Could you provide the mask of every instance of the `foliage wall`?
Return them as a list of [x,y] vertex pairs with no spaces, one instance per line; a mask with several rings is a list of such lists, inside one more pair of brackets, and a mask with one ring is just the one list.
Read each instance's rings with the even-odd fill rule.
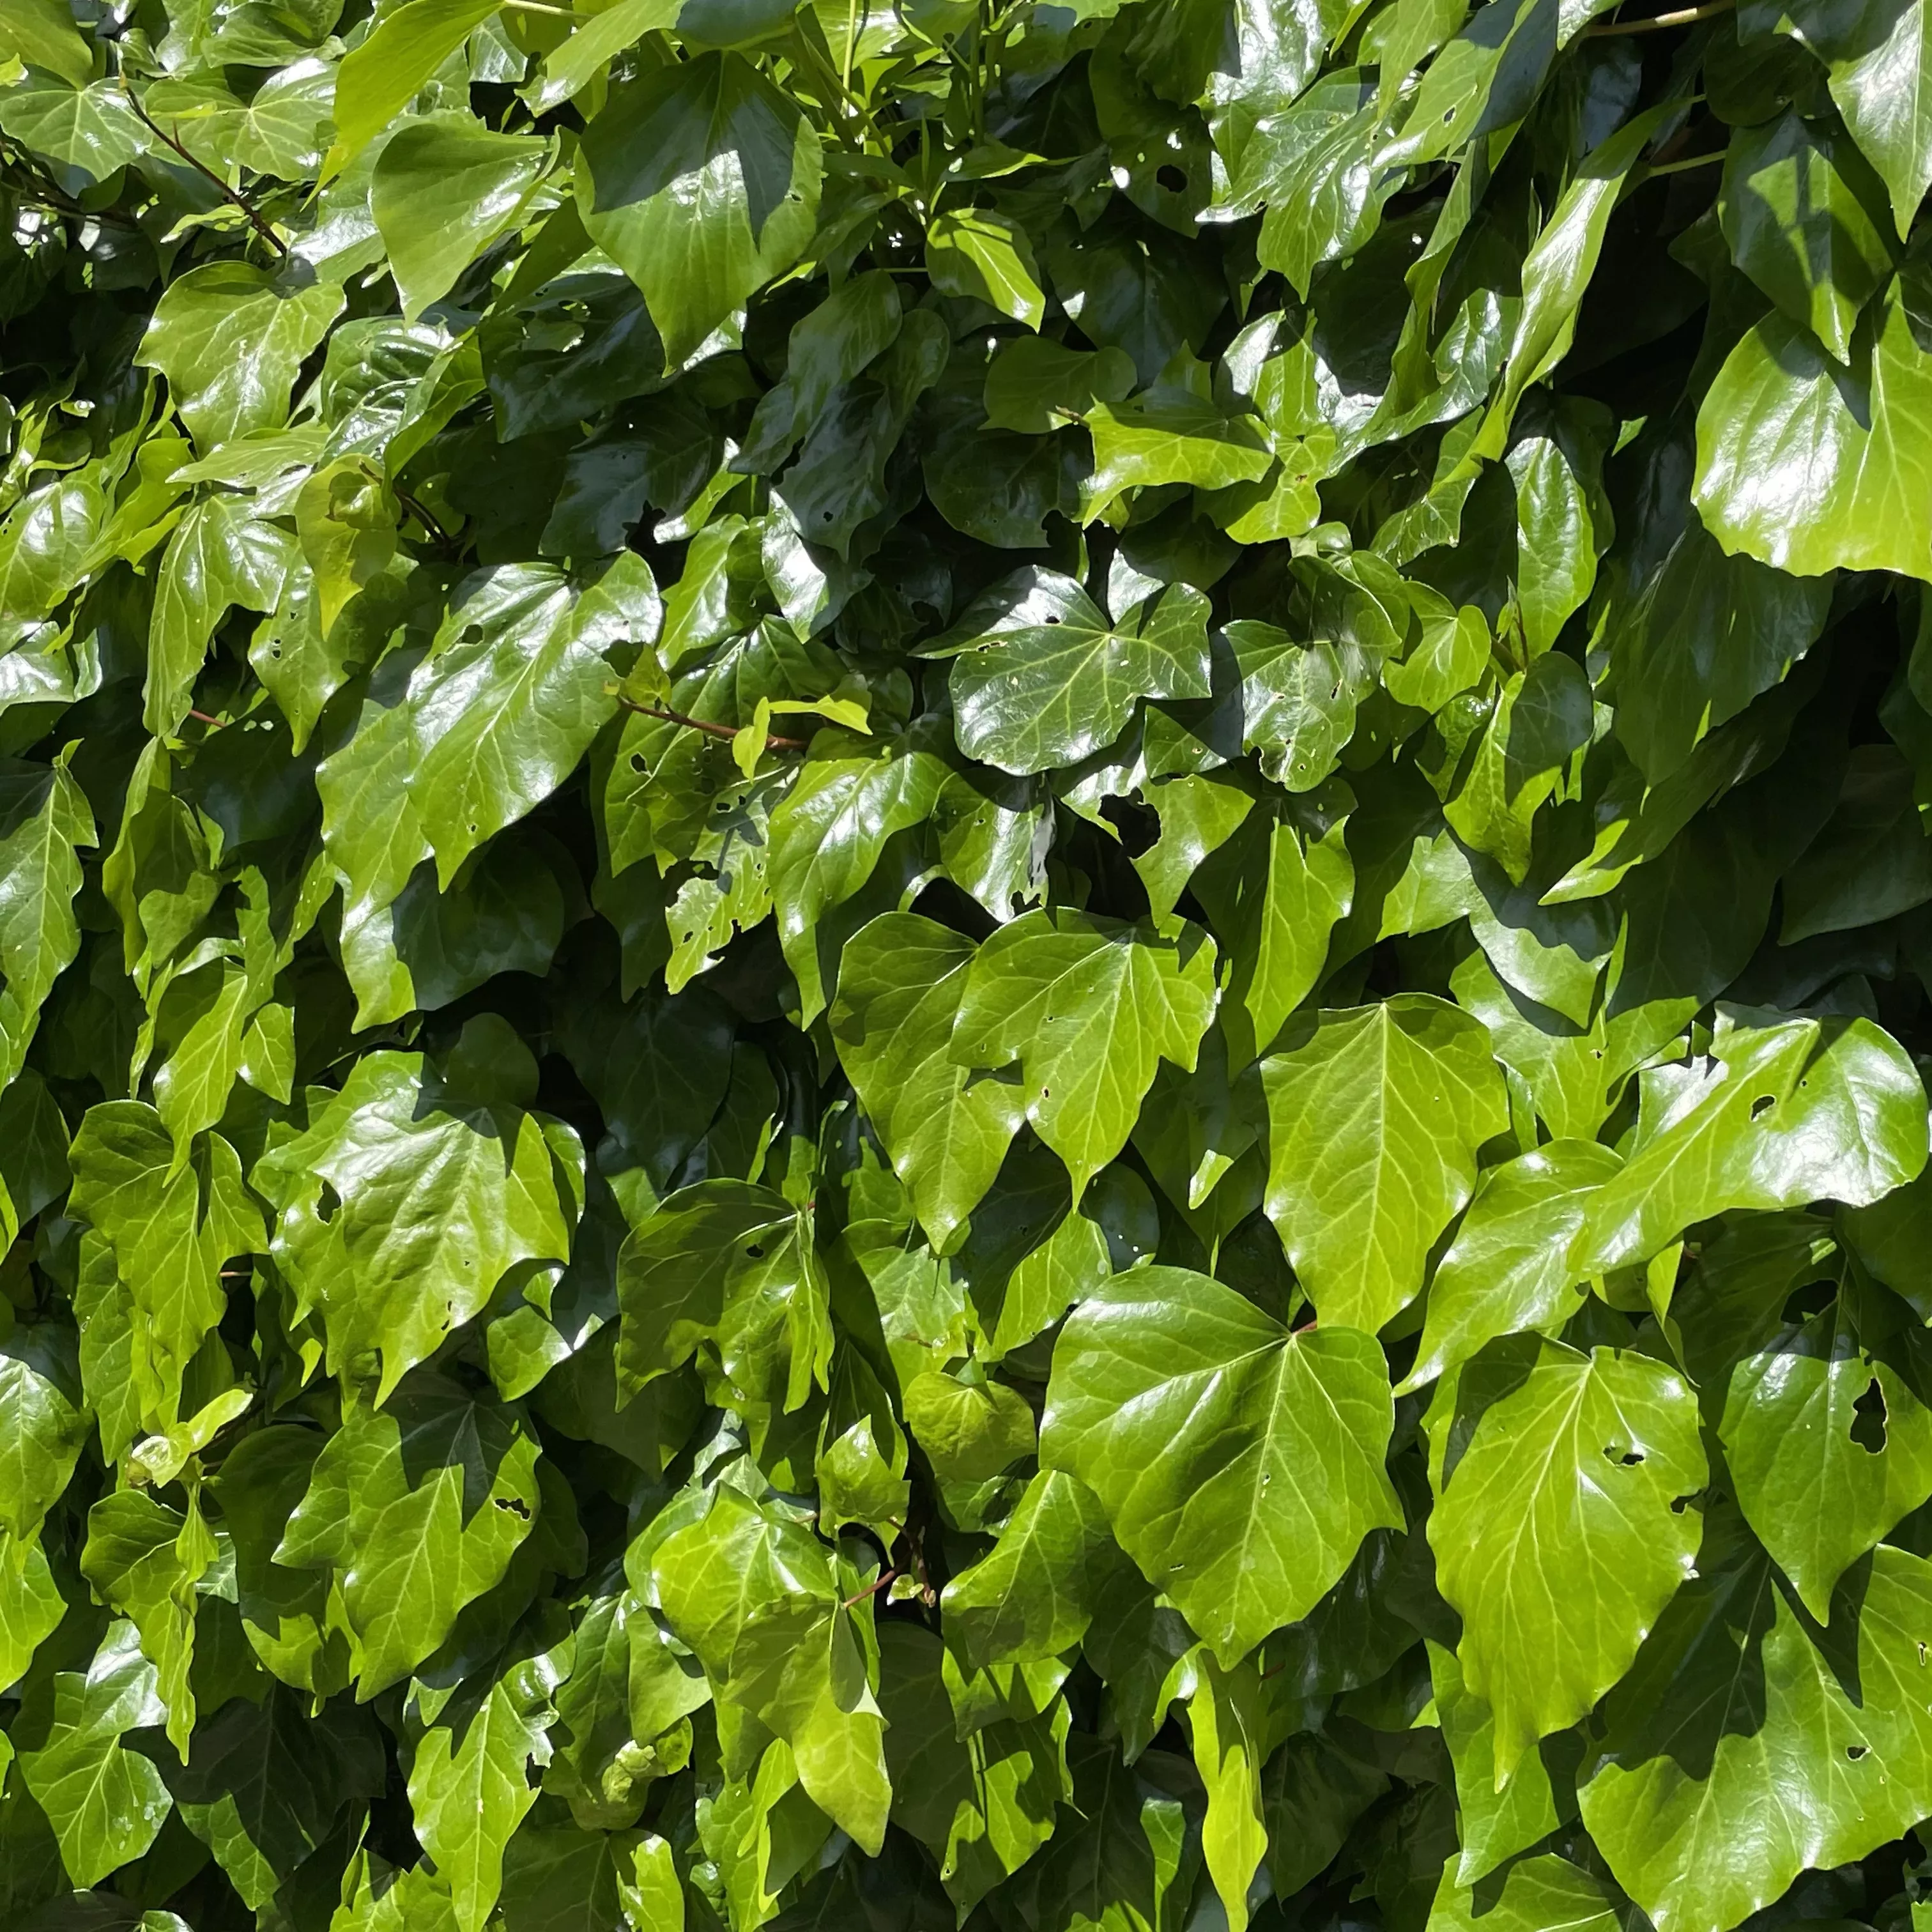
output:
[[1654,17],[1587,0],[747,0],[0,1],[0,1912],[25,1932],[748,1932],[762,1924],[883,1932],[1702,1932],[1822,1920],[1907,1932],[1932,1902],[1932,1248],[1924,995],[1932,954],[1932,17],[1924,0],[1715,0]]

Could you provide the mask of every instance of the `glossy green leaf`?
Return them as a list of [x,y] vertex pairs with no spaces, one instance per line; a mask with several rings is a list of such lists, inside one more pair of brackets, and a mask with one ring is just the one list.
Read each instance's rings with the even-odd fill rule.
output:
[[1074,1475],[1100,1497],[1118,1539],[1149,1579],[1179,1606],[1226,1664],[1232,1664],[1273,1630],[1304,1614],[1342,1574],[1368,1531],[1403,1520],[1382,1464],[1393,1414],[1380,1348],[1360,1330],[1336,1326],[1292,1334],[1232,1291],[1185,1270],[1155,1268],[1120,1276],[1075,1312],[1058,1342],[1040,1446],[1043,1465]]
[[1261,1070],[1271,1130],[1267,1207],[1289,1258],[1326,1320],[1375,1331],[1419,1293],[1428,1252],[1474,1186],[1477,1149],[1506,1124],[1503,1083],[1483,1028],[1444,1003],[1420,995],[1404,995],[1372,1006],[1314,1016]]
[[1430,1523],[1442,1590],[1464,1621],[1458,1655],[1466,1685],[1495,1712],[1493,1762],[1499,1787],[1540,1738],[1576,1723],[1623,1674],[1666,1602],[1693,1571],[1702,1521],[1691,1499],[1707,1478],[1694,1394],[1682,1377],[1652,1359],[1599,1348],[1587,1354],[1545,1340],[1514,1363],[1507,1390],[1481,1409]]

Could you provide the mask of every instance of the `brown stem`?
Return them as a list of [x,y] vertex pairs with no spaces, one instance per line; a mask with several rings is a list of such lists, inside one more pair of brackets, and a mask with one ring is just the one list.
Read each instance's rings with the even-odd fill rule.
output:
[[187,713],[188,718],[216,728],[225,728],[225,721],[197,710],[190,708]]
[[[738,733],[734,728],[699,719],[668,708],[646,704],[620,694],[616,701],[625,708],[637,714],[689,728],[728,742],[735,739]],[[768,734],[765,747],[770,751],[804,751],[808,748],[806,741]]]
[[1587,36],[1601,37],[1629,34],[1660,31],[1687,26],[1731,11],[1737,0],[1706,0],[1706,3],[1627,22],[1618,21],[1594,24],[1584,29]]
[[151,117],[122,76],[122,88],[134,112],[156,137],[212,183],[226,201],[241,212],[257,236],[268,244],[284,261],[289,258],[288,248],[251,202],[188,149],[175,134],[164,130]]
[[889,1568],[882,1573],[872,1584],[843,1601],[842,1607],[849,1610],[886,1587],[894,1580],[898,1573]]

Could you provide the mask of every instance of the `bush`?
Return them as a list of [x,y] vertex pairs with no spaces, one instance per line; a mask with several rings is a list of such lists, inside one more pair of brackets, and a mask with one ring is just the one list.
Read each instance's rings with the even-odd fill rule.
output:
[[1921,0],[1722,0],[1654,17],[1597,1],[1186,0],[619,0],[603,11],[521,0],[0,0],[0,350],[8,454],[0,500],[0,1906],[24,1932],[1696,1932],[1829,1918],[1904,1932],[1931,1910],[1932,1270],[1923,989],[1932,965],[1932,39]]

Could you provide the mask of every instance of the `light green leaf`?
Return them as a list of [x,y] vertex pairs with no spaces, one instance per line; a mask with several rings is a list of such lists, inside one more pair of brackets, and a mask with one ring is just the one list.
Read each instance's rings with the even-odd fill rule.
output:
[[1430,996],[1402,994],[1375,1006],[1316,1015],[1261,1067],[1272,1134],[1266,1207],[1290,1260],[1326,1322],[1377,1330],[1420,1292],[1426,1255],[1474,1186],[1477,1148],[1508,1125],[1504,1084],[1481,1024]]
[[957,1635],[963,1655],[973,1668],[1042,1660],[1070,1649],[1085,1633],[1101,1591],[1118,1561],[1098,1498],[1082,1482],[1058,1471],[1043,1470],[1034,1477],[990,1554],[952,1579],[943,1594],[942,1610],[949,1632]]
[[956,1066],[994,1072],[1019,1062],[1027,1120],[1068,1168],[1077,1204],[1093,1177],[1124,1148],[1160,1058],[1190,1071],[1215,1006],[1213,943],[1184,921],[1173,938],[1076,912],[1027,914],[991,935],[970,962],[949,1051]]
[[1484,1408],[1429,1523],[1442,1591],[1464,1620],[1458,1654],[1466,1686],[1495,1712],[1494,1766],[1498,1789],[1541,1737],[1576,1723],[1622,1676],[1666,1602],[1692,1572],[1702,1527],[1700,1512],[1686,1502],[1707,1480],[1695,1396],[1681,1376],[1643,1355],[1600,1348],[1587,1354],[1546,1340],[1514,1358],[1513,1386]]
[[[451,1331],[482,1312],[506,1273],[524,1263],[566,1262],[582,1198],[582,1156],[569,1130],[506,1101],[469,1095],[418,1055],[375,1052],[358,1060],[341,1091],[321,1107],[302,1135],[288,1139],[256,1168],[255,1184],[279,1208],[273,1246],[280,1262],[326,1321],[331,1366],[340,1373],[364,1373],[381,1358],[376,1403],[385,1404],[406,1372],[433,1354]],[[325,1186],[339,1204],[324,1213]]]
[[464,269],[517,219],[550,157],[548,143],[530,136],[495,134],[468,114],[442,114],[411,121],[384,144],[375,164],[370,191],[370,210],[383,240],[402,301],[404,319],[412,321],[450,291]]
[[1692,1225],[1732,1208],[1766,1210],[1833,1197],[1854,1207],[1870,1203],[1919,1173],[1927,1159],[1926,1105],[1922,1082],[1898,1046],[1865,1019],[1784,1019],[1720,1006],[1708,1059],[1658,1066],[1642,1074],[1638,1128],[1624,1168],[1593,1196],[1570,1252],[1571,1264],[1588,1273],[1645,1261]]
[[816,1258],[812,1216],[769,1189],[721,1178],[674,1192],[627,1238],[617,1257],[617,1294],[622,1317],[616,1367],[621,1398],[685,1363],[702,1344],[715,1358],[736,1400],[797,1408],[828,1376],[832,1342],[826,1286]]
[[978,301],[1036,331],[1043,320],[1045,300],[1030,240],[1024,229],[1010,218],[986,208],[941,210],[927,225],[925,263],[934,286],[946,295]]
[[1570,1268],[1568,1254],[1594,1190],[1618,1172],[1622,1162],[1612,1150],[1593,1141],[1559,1138],[1485,1172],[1451,1244],[1438,1262],[1430,1286],[1424,1329],[1414,1367],[1402,1385],[1405,1392],[1421,1387],[1472,1356],[1496,1336],[1526,1331],[1553,1336],[1584,1304],[1584,1281]]
[[440,1718],[416,1740],[407,1789],[416,1834],[449,1886],[456,1921],[462,1932],[478,1932],[496,1906],[502,1884],[505,1847],[537,1797],[530,1771],[548,1762],[551,1753],[545,1727],[556,1718],[550,1702],[560,1674],[549,1657],[536,1657],[512,1661],[492,1682],[488,1676],[444,1707]]
[[323,282],[302,283],[290,268],[278,274],[241,262],[217,262],[196,266],[170,284],[158,302],[139,350],[138,360],[166,376],[175,406],[203,456],[246,431],[278,428],[287,419],[292,385],[302,364],[341,311],[344,298],[341,289]]
[[53,1721],[43,1747],[20,1754],[20,1773],[55,1830],[69,1880],[76,1887],[89,1887],[148,1851],[172,1807],[169,1792],[154,1763],[122,1745],[127,1731],[162,1724],[165,1714],[155,1688],[155,1668],[142,1654],[134,1624],[122,1620],[111,1625],[86,1671],[58,1672],[54,1682]]
[[844,1066],[935,1249],[944,1252],[992,1184],[1025,1112],[1024,1096],[1016,1084],[956,1064],[949,1049],[976,950],[970,940],[916,914],[890,913],[870,922],[844,946],[830,1024]]
[[538,1448],[515,1407],[481,1401],[431,1371],[418,1370],[378,1411],[360,1393],[344,1404],[343,1423],[317,1456],[308,1488],[272,1556],[275,1564],[295,1569],[332,1566],[347,1618],[361,1646],[358,1679],[363,1701],[403,1678],[440,1644],[464,1606],[497,1585],[541,1507],[536,1472]]
[[1920,1646],[1932,1642],[1932,1564],[1882,1546],[1845,1582],[1829,1632],[1819,1631],[1780,1583],[1768,1559],[1739,1530],[1700,1559],[1699,1578],[1679,1592],[1604,1708],[1603,1741],[1580,1796],[1583,1820],[1614,1876],[1661,1932],[1722,1932],[1780,1895],[1807,1866],[1828,1869],[1858,1859],[1903,1831],[1932,1803],[1932,1714],[1924,1693]]
[[1740,1509],[1814,1618],[1828,1622],[1834,1588],[1846,1570],[1932,1493],[1932,1413],[1894,1369],[1863,1351],[1841,1305],[1834,1304],[1802,1325],[1781,1328],[1768,1346],[1748,1356],[1732,1371],[1718,1429]]
[[1382,1465],[1394,1414],[1382,1352],[1370,1336],[1341,1325],[1292,1333],[1232,1290],[1184,1269],[1154,1266],[1118,1276],[1074,1312],[1057,1342],[1041,1442],[1042,1465],[1075,1475],[1101,1498],[1117,1538],[1151,1582],[1176,1603],[1227,1666],[1274,1630],[1304,1616],[1341,1576],[1370,1529],[1401,1527],[1404,1519]]
[[1696,503],[1706,526],[1724,546],[1799,576],[1819,576],[1834,568],[1887,569],[1932,579],[1932,488],[1921,488],[1927,424],[1932,422],[1932,356],[1920,347],[1896,290],[1870,311],[1853,345],[1852,373],[1839,369],[1814,338],[1780,313],[1767,316],[1743,336],[1717,374],[1699,410]]
[[378,22],[374,30],[345,56],[338,74],[332,108],[337,138],[325,164],[326,175],[339,174],[410,103],[477,26],[495,12],[501,0],[406,0]]

